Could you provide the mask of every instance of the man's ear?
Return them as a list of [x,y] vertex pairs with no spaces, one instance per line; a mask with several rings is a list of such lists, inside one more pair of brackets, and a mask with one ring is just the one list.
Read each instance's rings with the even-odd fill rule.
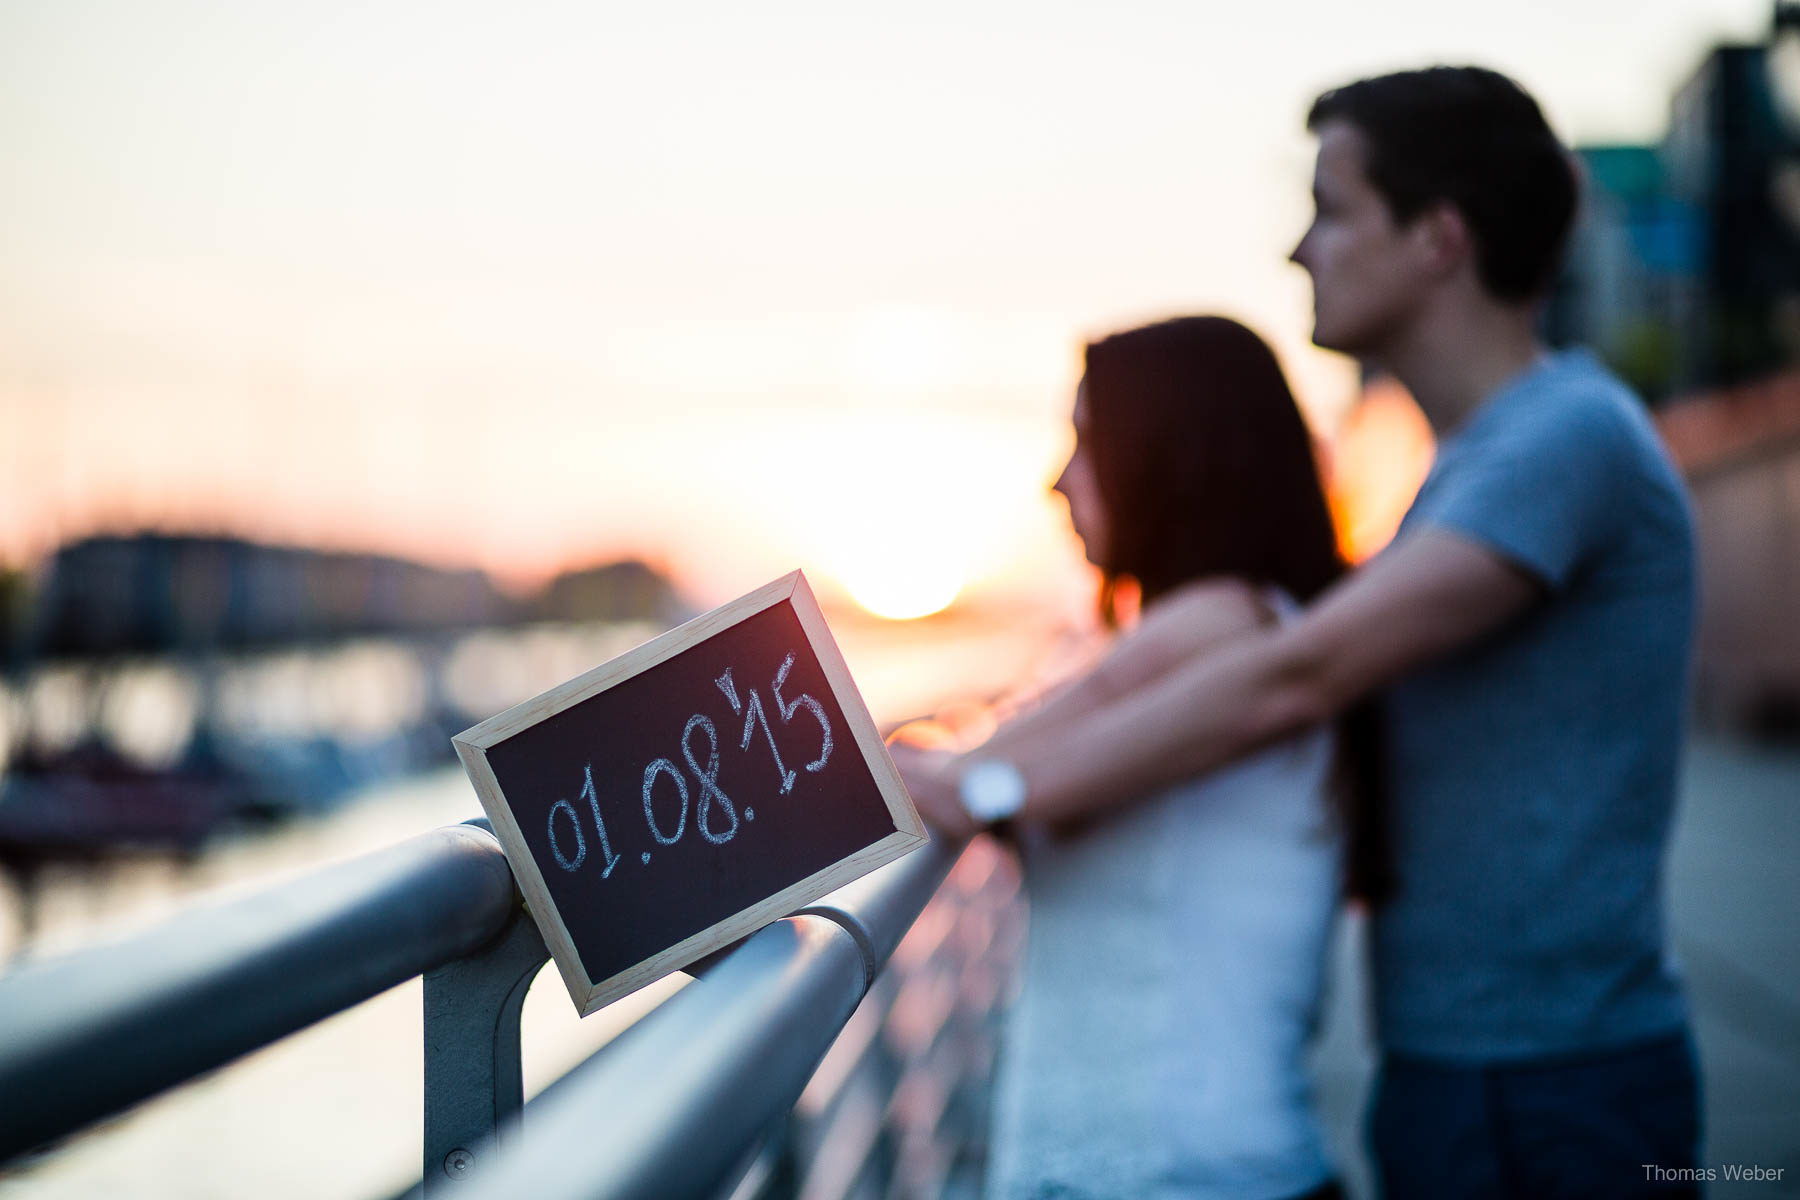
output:
[[1435,275],[1449,275],[1473,260],[1475,249],[1474,240],[1466,219],[1460,209],[1450,201],[1439,201],[1421,212],[1414,222],[1414,229],[1425,266]]

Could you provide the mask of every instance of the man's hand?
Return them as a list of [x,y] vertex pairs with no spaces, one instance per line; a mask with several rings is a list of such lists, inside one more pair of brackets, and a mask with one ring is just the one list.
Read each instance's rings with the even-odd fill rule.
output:
[[887,748],[920,814],[933,829],[952,840],[965,841],[980,830],[963,807],[958,794],[957,756],[947,751],[925,749],[898,741]]

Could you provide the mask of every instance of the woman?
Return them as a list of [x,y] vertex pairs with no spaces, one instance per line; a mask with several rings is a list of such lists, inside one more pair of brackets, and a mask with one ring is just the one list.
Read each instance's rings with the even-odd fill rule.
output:
[[[1364,819],[1332,796],[1371,794],[1333,783],[1366,772],[1366,755],[1339,752],[1333,730],[1318,729],[1212,775],[1072,823],[1020,830],[1032,915],[1021,998],[1009,1023],[997,1097],[988,1193],[1004,1200],[1068,1197],[1228,1197],[1245,1200],[1338,1195],[1311,1106],[1302,1056],[1317,1009],[1332,916],[1346,876],[1346,838],[1357,846],[1348,868],[1357,891],[1372,891]],[[1040,712],[1100,704],[1121,690],[1153,683],[1159,668],[1284,618],[1343,572],[1307,431],[1272,353],[1251,331],[1222,317],[1181,318],[1121,333],[1089,345],[1074,412],[1076,447],[1057,484],[1090,560],[1101,569],[1100,615],[1114,625],[1121,595],[1134,585],[1142,616],[1100,666],[1049,700]],[[944,806],[942,788],[915,788],[927,818],[954,832],[968,831],[968,813]],[[1030,713],[1005,727],[979,752],[1003,764],[1007,746],[1030,738]],[[912,780],[944,763],[903,749],[897,759]]]

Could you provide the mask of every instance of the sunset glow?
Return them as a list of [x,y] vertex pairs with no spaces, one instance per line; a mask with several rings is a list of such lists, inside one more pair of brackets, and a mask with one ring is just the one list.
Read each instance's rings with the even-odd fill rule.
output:
[[1436,445],[1428,422],[1404,387],[1389,376],[1374,380],[1347,418],[1331,448],[1327,488],[1343,554],[1352,562],[1362,562],[1390,542],[1431,466]]
[[[694,11],[549,6],[446,12],[417,3],[216,6],[95,0],[85,5],[15,5],[0,14],[0,126],[8,131],[0,185],[0,569],[29,569],[60,542],[104,529],[203,530],[480,566],[519,586],[610,556],[638,555],[673,573],[694,602],[718,602],[797,566],[874,612],[908,616],[987,591],[1043,587],[1069,556],[1065,516],[1043,496],[1066,445],[1073,351],[1085,338],[1178,312],[1227,312],[1269,337],[1318,429],[1334,428],[1357,388],[1349,362],[1311,347],[1308,282],[1286,258],[1308,217],[1312,143],[1303,114],[1318,89],[1377,68],[1478,57],[1520,77],[1569,139],[1641,140],[1662,128],[1669,91],[1709,38],[1753,36],[1767,21],[1767,0],[1601,0],[1580,29],[1506,10],[1411,5],[1399,21],[1322,3],[1271,19],[1246,10],[1225,39],[1198,9],[1135,7],[1098,38],[1090,15],[996,3],[886,17],[854,10],[708,7],[698,40]],[[1344,471],[1352,549],[1362,554],[1386,536],[1403,462]]]
[[831,428],[818,430],[821,440],[810,483],[817,488],[820,502],[808,504],[803,559],[867,611],[890,619],[916,618],[943,610],[972,582],[1029,568],[1032,544],[1052,535],[1061,518],[1047,500],[1044,482],[1062,451],[1062,433],[1046,424],[973,419],[926,410],[902,416],[878,413],[847,414]]
[[960,573],[948,569],[942,564],[928,564],[910,566],[899,564],[888,566],[885,573],[878,571],[850,576],[843,581],[852,598],[862,607],[877,616],[892,620],[916,619],[943,611],[955,600],[964,583]]

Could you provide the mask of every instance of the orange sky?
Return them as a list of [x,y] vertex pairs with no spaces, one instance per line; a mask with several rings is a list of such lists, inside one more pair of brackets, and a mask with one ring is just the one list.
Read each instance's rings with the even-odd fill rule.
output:
[[700,601],[721,600],[797,565],[868,594],[1036,586],[1080,578],[1061,510],[1044,492],[1068,447],[1066,420],[1080,339],[1172,312],[1226,311],[1270,337],[1321,432],[1335,432],[1356,386],[1351,364],[1308,346],[1308,284],[1284,258],[1308,217],[1307,102],[1321,87],[1361,73],[1430,61],[1478,59],[1512,72],[1542,97],[1555,125],[1578,140],[1658,135],[1670,92],[1718,36],[1761,37],[1765,0],[1585,0],[1575,5],[1473,8],[1414,0],[1234,7],[1228,27],[1203,6],[1117,4],[1103,16],[999,0],[878,12],[786,0],[752,9],[700,2],[619,12],[536,1],[510,6],[128,0],[73,0],[0,12],[0,561],[25,563],[67,535],[148,524],[399,551],[530,578],[572,561],[640,552],[676,570]]

